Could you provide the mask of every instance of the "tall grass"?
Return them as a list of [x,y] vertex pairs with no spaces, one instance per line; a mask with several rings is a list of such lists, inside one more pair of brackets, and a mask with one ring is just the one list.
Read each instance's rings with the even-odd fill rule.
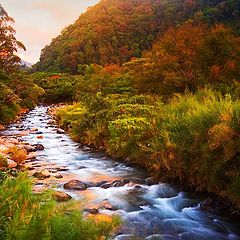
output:
[[[80,118],[76,119],[75,114],[69,113],[69,107],[59,113],[58,116],[61,122],[64,122],[67,118],[68,124],[72,126],[72,134],[82,142],[96,147],[103,146],[110,155],[130,160],[150,171],[155,175],[163,179],[174,180],[193,187],[199,190],[206,190],[227,197],[240,204],[240,151],[240,101],[236,100],[233,101],[230,95],[222,96],[210,90],[204,89],[194,94],[175,95],[169,102],[165,103],[153,96],[150,101],[148,95],[143,102],[144,96],[136,96],[132,97],[121,95],[107,95],[101,99],[105,103],[101,110],[90,110],[85,106],[85,112]],[[141,102],[136,100],[141,98]]]
[[50,239],[59,240],[67,239],[72,240],[87,240],[108,239],[112,230],[117,226],[118,220],[116,219],[97,222],[93,220],[83,218],[80,212],[81,211],[71,210],[70,205],[59,205],[53,200],[50,193],[46,193],[38,195],[32,193],[32,186],[31,182],[26,174],[21,174],[16,178],[6,178],[0,185],[0,239],[9,240],[37,240],[35,239],[46,240]]

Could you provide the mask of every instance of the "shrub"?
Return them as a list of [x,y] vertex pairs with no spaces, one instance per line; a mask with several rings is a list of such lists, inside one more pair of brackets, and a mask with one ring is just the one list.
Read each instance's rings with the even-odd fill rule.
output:
[[25,161],[27,157],[27,151],[24,149],[22,149],[16,146],[12,147],[9,150],[10,155],[13,161],[15,161],[18,165]]

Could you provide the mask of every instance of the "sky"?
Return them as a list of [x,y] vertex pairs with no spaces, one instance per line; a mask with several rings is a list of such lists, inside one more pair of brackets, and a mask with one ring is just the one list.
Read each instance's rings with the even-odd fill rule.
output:
[[27,52],[22,51],[17,54],[24,60],[31,63],[36,63],[40,56],[40,52],[43,47],[51,42],[52,38],[56,37],[61,31],[65,27],[72,23],[78,18],[81,13],[85,12],[88,7],[96,4],[100,0],[1,0],[1,4],[11,17],[13,17],[15,21],[14,27],[16,31],[16,35],[17,39],[23,43],[27,49]]

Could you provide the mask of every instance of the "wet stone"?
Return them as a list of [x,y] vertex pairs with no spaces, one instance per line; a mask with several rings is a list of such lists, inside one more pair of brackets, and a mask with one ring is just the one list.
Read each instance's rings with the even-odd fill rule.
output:
[[44,146],[41,144],[36,144],[34,145],[36,150],[39,151],[40,151],[44,150]]
[[30,145],[24,145],[25,150],[28,152],[32,152],[36,151],[36,148],[34,146]]
[[72,197],[68,194],[63,192],[57,191],[53,193],[53,198],[57,201],[62,202],[70,200]]
[[65,131],[62,129],[57,129],[56,133],[57,132],[59,134],[65,134]]
[[43,179],[51,177],[50,176],[50,174],[48,170],[45,170],[41,171],[37,171],[32,175],[38,179]]
[[99,213],[99,210],[95,208],[91,209],[84,209],[84,211],[94,215]]
[[59,179],[64,177],[60,174],[56,174],[58,175],[55,175],[55,178]]
[[72,190],[81,190],[79,191],[85,190],[87,189],[87,185],[79,180],[72,180],[68,182],[63,185],[65,189]]

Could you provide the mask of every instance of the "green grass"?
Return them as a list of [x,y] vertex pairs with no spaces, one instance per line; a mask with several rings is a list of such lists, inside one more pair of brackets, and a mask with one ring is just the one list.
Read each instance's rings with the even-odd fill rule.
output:
[[27,239],[32,240],[48,240],[52,239],[57,240],[65,239],[74,240],[87,240],[108,239],[112,231],[119,223],[118,219],[114,219],[111,221],[105,221],[97,222],[93,220],[83,218],[81,212],[73,209],[72,205],[58,204],[52,199],[52,195],[49,193],[40,194],[32,194],[32,184],[28,177],[25,173],[21,173],[17,178],[8,177],[4,179],[0,186],[0,239],[7,240],[23,240]]

